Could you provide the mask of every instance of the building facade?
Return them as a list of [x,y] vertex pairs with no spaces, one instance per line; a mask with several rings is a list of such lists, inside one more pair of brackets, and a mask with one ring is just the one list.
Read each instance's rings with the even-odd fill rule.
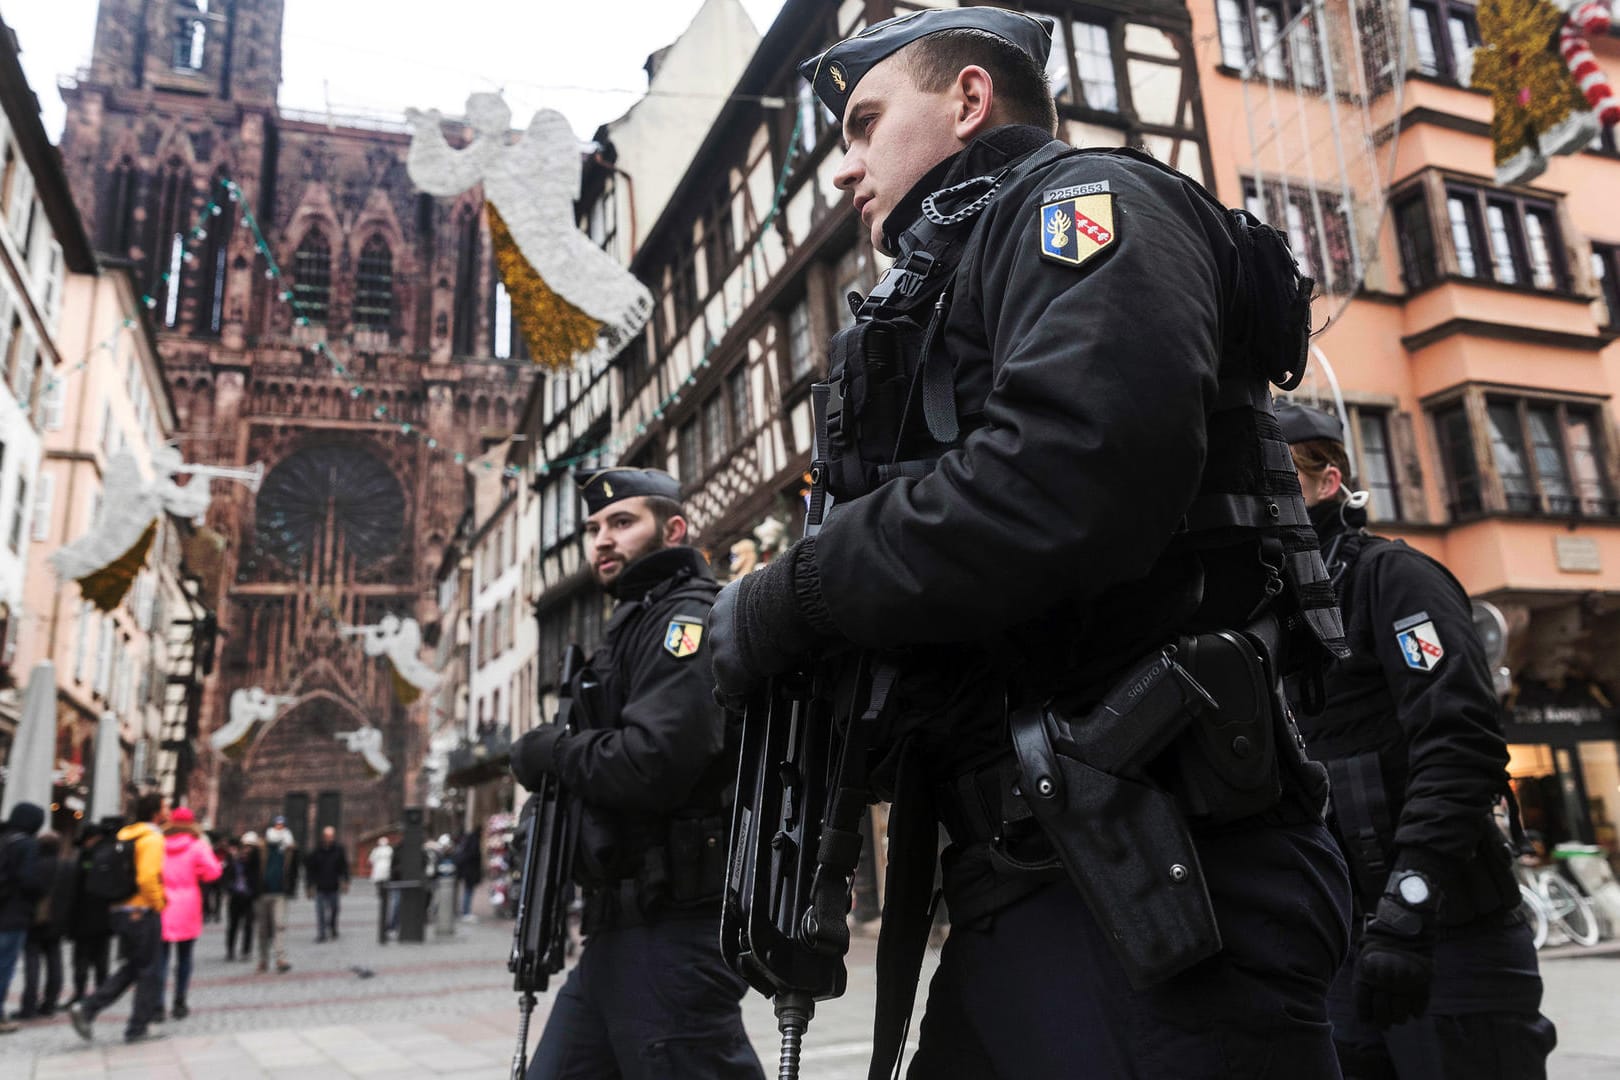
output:
[[[222,725],[231,693],[252,686],[297,701],[256,733],[239,760],[205,756],[191,784],[215,825],[239,831],[283,812],[301,836],[330,823],[356,837],[397,822],[404,803],[418,800],[429,710],[397,701],[383,659],[367,657],[342,628],[376,623],[387,612],[433,623],[438,569],[463,510],[464,462],[506,429],[527,395],[530,371],[496,279],[479,188],[448,199],[418,193],[404,172],[410,136],[404,125],[299,116],[280,110],[281,0],[228,6],[189,0],[105,0],[99,7],[92,64],[62,88],[69,112],[61,149],[77,202],[98,249],[131,259],[152,313],[189,460],[234,467],[265,466],[262,486],[218,492],[207,524],[223,536],[220,664],[201,710],[204,731]],[[380,778],[334,736],[366,725],[381,729],[392,769]],[[463,144],[468,132],[454,123],[446,136]]]

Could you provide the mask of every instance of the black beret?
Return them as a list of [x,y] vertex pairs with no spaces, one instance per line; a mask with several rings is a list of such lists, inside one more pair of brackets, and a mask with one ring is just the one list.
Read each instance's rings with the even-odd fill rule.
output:
[[1275,413],[1285,438],[1291,444],[1315,440],[1329,440],[1342,443],[1344,439],[1342,424],[1336,415],[1313,407],[1296,404],[1290,401],[1278,400],[1275,405]]
[[974,29],[1002,38],[1031,57],[1043,69],[1051,49],[1054,20],[990,7],[967,7],[953,9],[928,9],[880,21],[799,64],[798,70],[826,106],[841,123],[852,90],[874,66],[903,47],[924,36],[948,30]]
[[626,498],[652,496],[659,496],[679,500],[680,483],[670,474],[662,470],[643,468],[610,467],[579,474],[576,478],[576,483],[586,503],[588,515],[593,515],[612,503]]

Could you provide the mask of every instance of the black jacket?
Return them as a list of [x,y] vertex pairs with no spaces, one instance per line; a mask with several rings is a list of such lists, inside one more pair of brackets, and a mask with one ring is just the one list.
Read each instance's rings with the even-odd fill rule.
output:
[[[618,601],[599,646],[575,681],[576,733],[559,739],[554,750],[554,770],[567,790],[587,807],[580,844],[587,875],[612,877],[634,873],[642,848],[665,843],[669,818],[708,811],[718,814],[735,779],[740,730],[714,701],[711,657],[702,635],[718,588],[701,554],[692,547],[661,548],[626,566],[612,588]],[[531,744],[524,740],[514,750],[513,772],[526,787],[537,787],[541,771],[526,752]]]
[[40,899],[36,906],[36,915],[32,931],[48,938],[60,937],[69,927],[75,898],[77,881],[71,854],[65,857],[55,852],[47,854],[42,852],[35,862],[34,883]]
[[[244,847],[226,861],[219,882],[226,895],[232,897],[240,896],[250,900],[255,899],[262,894],[260,868],[262,853],[258,847]],[[237,885],[239,873],[241,880],[241,890]]]
[[304,868],[308,887],[318,892],[333,892],[348,884],[350,875],[345,849],[339,844],[335,843],[329,847],[319,843],[304,859]]
[[[1200,603],[1205,567],[1170,545],[1199,488],[1228,315],[1238,292],[1239,257],[1222,209],[1179,173],[1115,152],[1081,151],[1044,164],[1013,169],[965,242],[940,339],[954,368],[954,399],[962,435],[927,477],[897,480],[834,508],[814,544],[820,602],[807,605],[811,622],[863,647],[945,657],[942,701],[967,700],[948,724],[925,704],[924,747],[951,769],[1006,744],[1001,684],[982,676],[989,661],[1037,694],[1077,702],[1093,700],[1123,668],[1173,637]],[[1108,192],[1114,237],[1106,249],[1077,266],[1054,263],[1043,252],[1043,207],[1075,189]],[[1022,161],[1049,141],[1029,128],[1000,128],[980,138],[917,186],[922,193]],[[922,197],[913,191],[886,227],[897,233]],[[1232,607],[1234,625],[1261,599],[1256,592]]]
[[35,835],[45,820],[43,809],[31,803],[18,803],[0,831],[0,931],[26,930],[33,925],[37,903],[47,887],[40,879],[38,868],[38,843]]
[[[1334,779],[1335,820],[1354,868],[1358,858],[1356,838],[1343,835],[1359,805],[1376,802],[1388,827],[1378,836],[1383,869],[1359,884],[1363,904],[1373,904],[1396,860],[1424,869],[1441,880],[1443,923],[1465,922],[1475,916],[1517,906],[1518,896],[1506,847],[1489,814],[1494,798],[1506,792],[1507,751],[1501,725],[1501,710],[1465,590],[1441,564],[1403,543],[1365,533],[1365,515],[1321,503],[1312,513],[1331,572],[1340,575],[1339,590],[1352,656],[1327,668],[1320,708],[1299,685],[1290,686],[1298,724],[1312,757],[1327,764]],[[1369,785],[1341,770],[1339,764],[1364,753],[1376,755],[1375,779]]]
[[[90,856],[92,848],[80,844],[71,857],[72,897],[66,930],[69,937],[75,940],[90,940],[111,934],[109,902],[89,895],[82,886],[90,868]],[[102,837],[97,843],[112,843],[111,837]]]

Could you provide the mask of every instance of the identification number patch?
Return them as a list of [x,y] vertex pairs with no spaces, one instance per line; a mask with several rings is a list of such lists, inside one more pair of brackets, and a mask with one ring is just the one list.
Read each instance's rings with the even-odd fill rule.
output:
[[1427,673],[1433,671],[1446,653],[1433,621],[1425,611],[1394,622],[1397,641],[1404,660],[1409,668]]
[[688,657],[696,653],[702,641],[704,626],[701,622],[689,618],[676,617],[669,622],[664,641],[664,649],[677,659]]
[[1117,243],[1113,195],[1104,191],[1045,202],[1041,208],[1038,224],[1040,232],[1040,251],[1043,258],[1065,266],[1080,267]]

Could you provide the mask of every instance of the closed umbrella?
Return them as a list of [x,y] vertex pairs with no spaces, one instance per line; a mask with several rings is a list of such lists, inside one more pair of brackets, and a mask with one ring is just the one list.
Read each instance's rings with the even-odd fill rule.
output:
[[56,684],[53,664],[49,660],[37,663],[31,674],[8,763],[8,775],[3,799],[0,803],[0,817],[9,817],[12,808],[21,802],[29,802],[44,808],[49,807],[52,801],[53,773],[57,735]]
[[122,758],[117,718],[110,712],[104,712],[99,720],[95,745],[95,753],[91,784],[91,802],[87,819],[97,823],[121,813],[121,762]]

